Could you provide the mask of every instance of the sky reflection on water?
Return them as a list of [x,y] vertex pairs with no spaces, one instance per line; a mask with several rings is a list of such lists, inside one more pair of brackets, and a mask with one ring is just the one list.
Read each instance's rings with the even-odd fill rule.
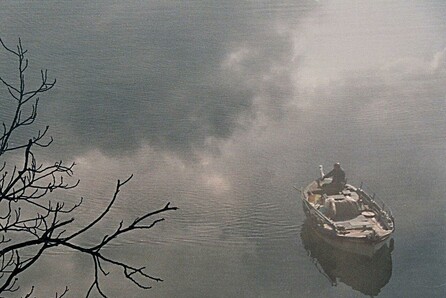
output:
[[[56,141],[50,152],[42,153],[43,160],[75,160],[81,184],[72,197],[87,196],[81,215],[91,217],[96,209],[106,204],[115,180],[136,175],[103,228],[109,229],[118,223],[115,218],[131,219],[142,210],[160,207],[168,200],[181,208],[149,235],[137,234],[120,241],[109,251],[148,265],[165,280],[148,293],[156,297],[331,297],[369,295],[347,281],[333,288],[314,266],[301,237],[304,215],[293,185],[302,186],[317,177],[319,163],[329,167],[335,161],[341,161],[351,183],[367,182],[393,210],[396,219],[395,248],[390,258],[391,275],[378,291],[381,297],[443,297],[445,292],[445,207],[444,200],[446,173],[445,150],[446,41],[445,4],[441,1],[426,1],[420,4],[404,1],[273,1],[171,1],[79,2],[4,1],[0,12],[1,38],[13,45],[19,35],[30,52],[31,70],[46,68],[58,81],[56,89],[41,101],[39,125],[48,124]],[[58,283],[71,285],[73,298],[80,292],[91,270],[86,261],[68,254],[63,265],[65,275],[56,276]],[[39,281],[36,293],[54,294],[53,281],[35,276],[45,267],[45,272],[54,272],[49,258],[28,274],[26,282]],[[109,283],[111,293],[144,298],[145,293],[116,281]],[[16,66],[1,52],[1,76]]]

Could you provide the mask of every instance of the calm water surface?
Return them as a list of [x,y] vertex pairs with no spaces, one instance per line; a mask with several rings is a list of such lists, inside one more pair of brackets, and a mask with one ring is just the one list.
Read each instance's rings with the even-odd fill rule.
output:
[[[210,1],[71,1],[2,1],[0,13],[1,37],[9,44],[14,44],[19,36],[30,51],[31,71],[47,68],[58,81],[56,90],[41,100],[39,125],[50,124],[55,143],[51,150],[40,153],[41,159],[76,161],[80,187],[66,195],[68,201],[84,196],[86,201],[77,214],[76,226],[82,226],[107,204],[117,179],[124,179],[133,173],[135,177],[124,189],[111,215],[93,232],[79,240],[91,244],[116,227],[121,219],[129,221],[143,212],[160,207],[169,201],[180,209],[165,216],[166,220],[148,233],[137,232],[119,239],[108,248],[107,253],[120,259],[147,267],[149,272],[164,279],[148,291],[140,290],[125,282],[116,270],[103,280],[104,291],[115,297],[442,297],[446,294],[445,220],[446,142],[444,136],[446,129],[446,7],[441,0],[418,3],[375,1],[366,3],[354,1]],[[330,167],[334,161],[341,161],[351,184],[366,182],[392,209],[396,220],[395,247],[371,260],[350,257],[323,244],[310,233],[294,186],[302,187],[318,176],[318,164]],[[48,254],[22,278],[23,294],[34,284],[37,297],[54,296],[68,285],[70,297],[78,297],[86,292],[94,270],[88,258],[58,249]],[[0,68],[2,76],[9,75],[16,65],[2,52]]]

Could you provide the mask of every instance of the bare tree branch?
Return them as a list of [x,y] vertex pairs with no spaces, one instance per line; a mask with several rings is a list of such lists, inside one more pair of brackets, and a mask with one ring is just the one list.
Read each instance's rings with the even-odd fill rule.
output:
[[[106,292],[102,285],[101,280],[107,277],[109,273],[105,268],[114,268],[121,271],[123,277],[141,289],[151,289],[150,282],[158,282],[162,280],[147,273],[144,266],[136,266],[107,256],[103,249],[117,238],[136,230],[150,230],[165,219],[159,215],[178,209],[168,204],[154,211],[145,212],[128,224],[121,221],[112,234],[98,237],[96,242],[88,245],[81,245],[75,241],[79,236],[87,233],[109,214],[119,196],[121,189],[132,179],[133,175],[122,181],[118,180],[108,205],[103,211],[98,210],[98,216],[79,230],[70,233],[66,232],[75,219],[70,214],[84,202],[82,197],[78,203],[66,204],[63,199],[50,199],[49,194],[56,191],[62,191],[74,188],[79,184],[79,179],[72,182],[74,163],[67,165],[61,160],[50,164],[40,164],[34,152],[35,147],[44,148],[49,147],[53,140],[48,134],[49,126],[37,131],[25,140],[11,140],[20,129],[33,125],[38,115],[39,96],[55,87],[56,80],[49,80],[47,69],[40,72],[40,83],[34,89],[26,85],[26,74],[29,64],[26,53],[19,38],[16,49],[7,46],[0,37],[0,43],[4,50],[13,55],[18,60],[18,75],[17,82],[10,82],[0,77],[0,82],[7,90],[12,100],[7,102],[12,105],[13,112],[10,120],[2,122],[0,136],[0,294],[4,295],[8,293],[14,296],[20,287],[19,280],[20,275],[34,265],[47,250],[59,246],[91,257],[93,273],[91,286],[86,290],[86,298],[94,292],[103,297],[107,297]],[[22,155],[22,160],[8,164],[8,153],[14,153],[15,157]],[[61,294],[55,293],[56,298],[64,297],[69,291],[67,286]],[[24,297],[34,295],[34,285]]]

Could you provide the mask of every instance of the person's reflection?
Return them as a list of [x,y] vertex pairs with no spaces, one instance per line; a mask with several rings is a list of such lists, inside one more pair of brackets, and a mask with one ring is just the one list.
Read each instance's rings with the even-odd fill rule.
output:
[[379,294],[381,289],[387,284],[390,279],[392,272],[392,265],[391,252],[393,248],[393,242],[391,247],[385,246],[372,258],[352,254],[338,249],[331,246],[314,234],[309,223],[306,220],[301,231],[301,236],[302,242],[309,255],[313,260],[317,269],[335,286],[339,281],[366,295],[375,296]]

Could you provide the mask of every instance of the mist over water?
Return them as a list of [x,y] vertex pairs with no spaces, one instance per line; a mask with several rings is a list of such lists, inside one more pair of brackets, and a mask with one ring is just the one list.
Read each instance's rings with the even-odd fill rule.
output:
[[[38,126],[49,125],[55,142],[49,151],[41,151],[41,161],[64,160],[77,162],[76,176],[82,180],[80,186],[67,195],[68,200],[86,197],[75,224],[80,226],[106,205],[114,190],[115,180],[135,176],[121,192],[121,198],[101,228],[81,241],[93,241],[96,234],[113,231],[121,219],[130,221],[144,211],[160,207],[169,201],[181,209],[165,216],[167,220],[147,233],[135,233],[118,240],[107,250],[110,254],[148,267],[150,273],[165,279],[148,292],[137,289],[114,274],[104,280],[104,289],[112,297],[357,297],[373,295],[384,297],[445,297],[445,231],[446,125],[446,5],[441,1],[426,1],[421,4],[404,1],[181,1],[69,2],[3,1],[0,12],[1,39],[13,46],[19,36],[29,52],[31,72],[46,68],[58,81],[56,88],[42,98]],[[306,230],[299,195],[292,186],[302,187],[318,176],[318,165],[323,164],[328,170],[335,161],[341,162],[351,184],[364,182],[391,207],[396,221],[395,250],[366,266],[359,259],[348,265],[345,257],[312,239]],[[55,250],[23,276],[23,291],[36,284],[35,295],[45,297],[69,287],[69,298],[84,295],[94,271],[89,260],[67,251]],[[1,52],[0,76],[9,75],[16,64],[10,57]],[[1,120],[7,116],[7,107],[2,99]]]

